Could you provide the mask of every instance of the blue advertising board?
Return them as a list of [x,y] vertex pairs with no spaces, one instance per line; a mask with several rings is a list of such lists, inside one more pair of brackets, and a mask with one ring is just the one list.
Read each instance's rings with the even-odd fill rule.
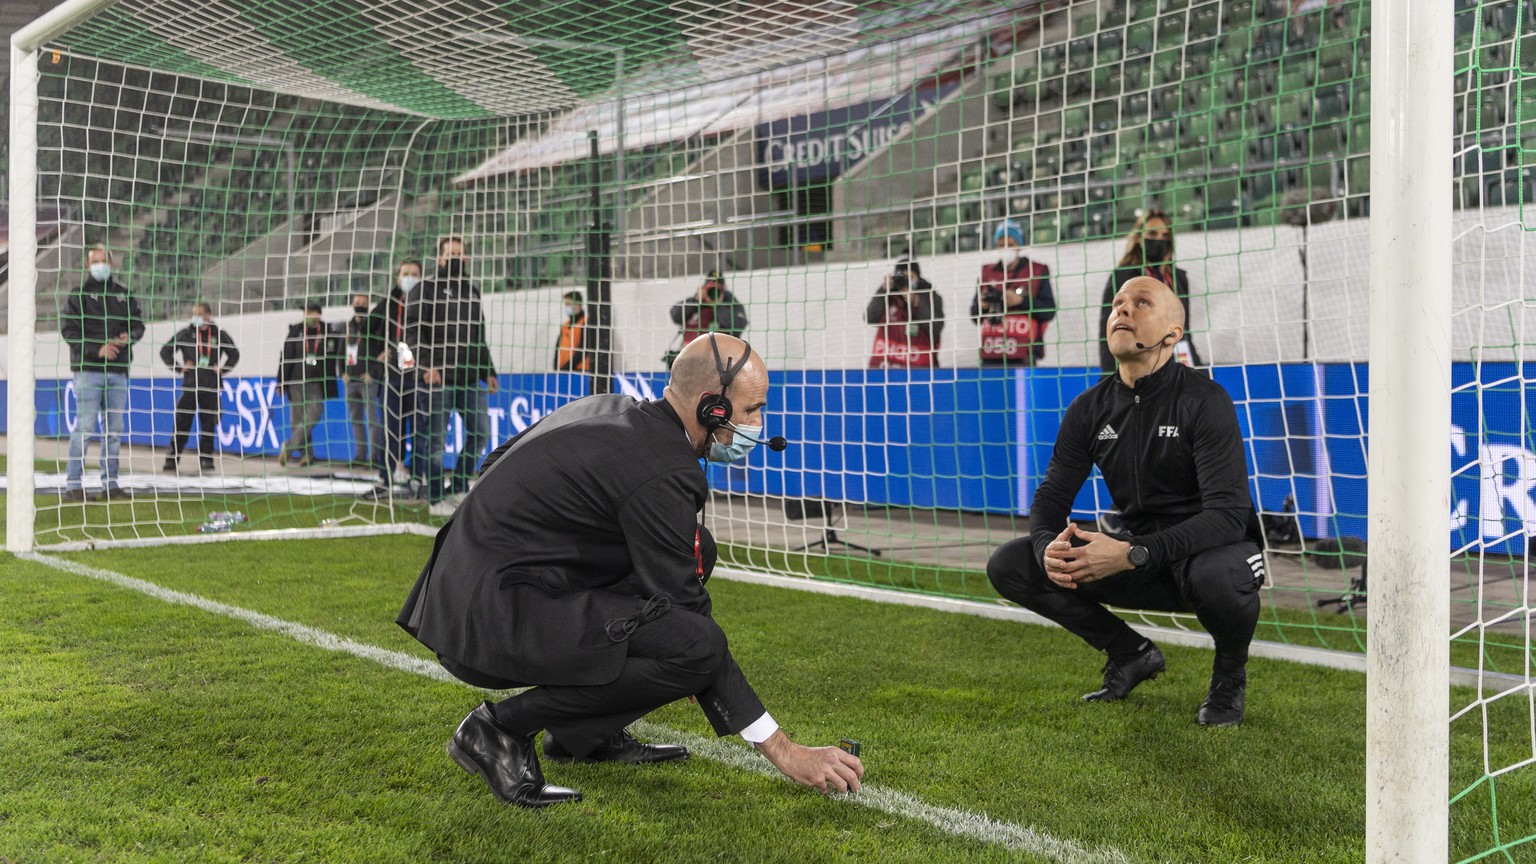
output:
[[[1073,398],[1101,378],[1097,369],[809,370],[774,372],[765,435],[784,435],[792,444],[781,454],[757,447],[742,466],[709,466],[710,483],[719,491],[838,500],[867,505],[1025,514],[1048,464],[1062,414]],[[1362,364],[1227,366],[1213,376],[1233,396],[1248,451],[1252,494],[1261,511],[1279,512],[1290,498],[1309,537],[1366,536],[1366,366]],[[1447,465],[1455,466],[1447,523],[1451,548],[1520,553],[1536,530],[1536,379],[1528,368],[1514,363],[1455,364]],[[289,408],[273,378],[230,378],[225,383],[217,445],[226,452],[275,455],[288,429]],[[567,373],[501,375],[500,392],[489,396],[493,444],[516,434],[561,405],[586,394],[587,379]],[[178,384],[172,379],[136,379],[131,382],[128,440],[136,445],[165,446],[171,434]],[[38,381],[38,435],[64,438],[76,423],[71,381]],[[315,436],[315,457],[344,461],[353,455],[345,404],[337,398],[329,402]],[[666,384],[662,372],[616,375],[617,390],[638,398],[657,398]],[[1085,518],[1114,506],[1096,473],[1074,502],[1077,514]],[[463,446],[462,426],[455,417],[450,426],[447,461],[455,462]]]

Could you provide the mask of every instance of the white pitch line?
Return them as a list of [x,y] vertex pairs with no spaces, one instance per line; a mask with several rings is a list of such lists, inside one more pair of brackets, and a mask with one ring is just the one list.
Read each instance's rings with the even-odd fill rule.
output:
[[[1126,854],[1111,848],[1089,848],[1030,828],[990,818],[984,814],[930,804],[905,792],[865,783],[859,793],[829,797],[928,824],[946,833],[1067,864],[1130,864]],[[279,633],[306,644],[372,661],[382,666],[446,682],[462,684],[438,664],[424,658],[352,640],[316,628],[165,587],[119,573],[37,553],[19,553],[17,558],[128,589],[176,605],[182,605],[245,622],[257,628]],[[738,769],[787,780],[766,760],[743,747],[641,720],[631,727],[643,735],[684,744],[692,754]]]

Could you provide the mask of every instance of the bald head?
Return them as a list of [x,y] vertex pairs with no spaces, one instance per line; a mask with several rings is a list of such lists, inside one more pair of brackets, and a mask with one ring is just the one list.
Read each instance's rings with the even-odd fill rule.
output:
[[1147,352],[1155,352],[1158,360],[1165,356],[1162,351],[1182,338],[1185,322],[1183,304],[1170,286],[1160,280],[1145,276],[1137,276],[1125,282],[1114,296],[1106,326],[1105,338],[1111,353],[1122,365]]
[[[749,350],[747,343],[735,337],[717,333],[701,337],[686,345],[674,361],[665,397],[683,421],[690,436],[700,447],[707,446],[704,437],[707,432],[697,419],[697,409],[702,395],[722,393],[720,369],[733,367]],[[735,375],[725,393],[732,404],[732,423],[760,427],[762,411],[766,404],[768,385],[767,369],[762,357],[752,350],[746,363]],[[729,430],[718,430],[724,442],[730,440]],[[715,347],[720,352],[717,366]]]

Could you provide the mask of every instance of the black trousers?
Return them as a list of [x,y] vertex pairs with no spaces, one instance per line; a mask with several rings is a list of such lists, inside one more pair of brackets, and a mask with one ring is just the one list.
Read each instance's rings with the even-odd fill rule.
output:
[[199,451],[202,456],[213,456],[215,439],[220,413],[220,393],[218,389],[192,387],[183,389],[175,406],[175,432],[168,455],[175,457],[184,451],[195,415],[199,426]]
[[[607,684],[587,686],[545,685],[531,688],[495,706],[498,719],[517,718],[508,725],[523,731],[550,730],[567,750],[579,757],[641,717],[669,703],[704,692],[728,672],[740,673],[729,656],[726,635],[711,618],[674,607],[659,617],[637,627],[627,640],[628,656],[618,677]],[[494,689],[508,689],[518,685],[440,657],[440,661],[450,673],[472,685]]]
[[1001,545],[988,560],[988,576],[995,589],[1004,597],[1059,624],[1098,650],[1107,651],[1116,640],[1135,636],[1128,624],[1103,607],[1108,606],[1167,612],[1193,612],[1215,642],[1214,672],[1229,673],[1243,670],[1260,611],[1259,588],[1264,570],[1260,550],[1251,540],[1213,548],[1149,572],[1128,571],[1069,590],[1053,584],[1035,558],[1031,538],[1023,537]]

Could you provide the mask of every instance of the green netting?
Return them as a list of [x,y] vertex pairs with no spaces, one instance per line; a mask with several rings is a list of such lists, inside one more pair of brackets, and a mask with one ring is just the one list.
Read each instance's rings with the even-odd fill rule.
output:
[[[407,258],[434,278],[439,237],[464,237],[501,392],[484,394],[493,444],[592,388],[659,396],[667,358],[691,328],[670,316],[716,270],[746,309],[745,334],[782,374],[771,424],[797,442],[786,457],[755,455],[748,469],[712,469],[709,519],[728,565],[991,601],[987,555],[1021,533],[1065,404],[1100,376],[1103,293],[1149,213],[1162,213],[1189,285],[1191,356],[1232,393],[1248,435],[1252,495],[1271,533],[1261,639],[1353,651],[1364,650],[1366,297],[1370,206],[1371,31],[1366,2],[1140,0],[1045,9],[984,2],[897,2],[788,7],[681,2],[265,2],[122,1],[58,39],[40,84],[40,205],[55,228],[41,258],[40,327],[51,328],[92,244],[107,244],[151,324],[134,367],[136,398],[126,457],[148,495],[127,505],[83,506],[60,501],[61,480],[39,497],[43,542],[185,535],[211,510],[244,509],[252,527],[430,521],[413,452],[382,502],[355,498],[373,481],[338,396],[300,466],[275,459],[293,420],[287,397],[272,386],[287,329],[311,301],[344,328],[352,294],[382,298]],[[1536,187],[1536,27],[1530,2],[1457,2],[1455,16],[1456,414],[1452,527],[1453,663],[1494,674],[1529,674],[1527,537],[1535,532],[1536,443],[1529,416],[1531,209]],[[1520,859],[1532,834],[1530,691],[1490,676],[1481,700],[1459,696],[1452,778],[1454,857]],[[245,356],[228,389],[214,469],[161,473],[177,382],[152,356],[202,298],[237,336]],[[1016,225],[1030,259],[1048,265],[1055,297],[1037,352],[992,365],[985,326],[969,311],[1003,219]],[[891,332],[877,292],[899,258],[917,259],[945,310],[927,325],[933,366],[905,366],[875,349]],[[68,360],[56,337],[39,354],[46,450],[62,462],[69,423]],[[1078,498],[1077,518],[1112,527],[1117,509],[1097,480]],[[576,351],[561,343],[571,291],[590,316]],[[1141,622],[1198,629],[1192,615],[1129,614]],[[458,463],[466,411],[450,412],[449,455]],[[1370,576],[1390,579],[1393,562],[1376,562]]]

